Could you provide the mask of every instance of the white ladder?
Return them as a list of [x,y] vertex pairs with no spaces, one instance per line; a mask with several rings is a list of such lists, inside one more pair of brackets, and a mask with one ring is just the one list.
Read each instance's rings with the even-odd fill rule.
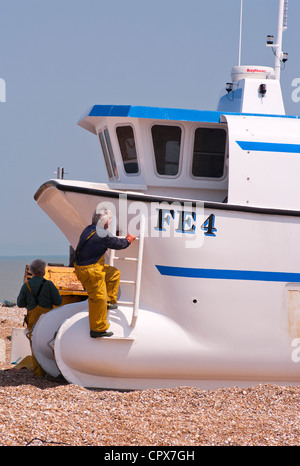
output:
[[141,278],[143,257],[143,253],[145,230],[145,219],[144,215],[141,215],[140,220],[140,235],[134,240],[138,242],[138,252],[137,257],[119,257],[115,255],[116,250],[110,250],[110,265],[114,267],[114,261],[118,260],[123,261],[133,262],[137,264],[136,271],[136,276],[135,280],[125,280],[121,279],[119,284],[131,285],[135,286],[134,297],[132,302],[128,301],[118,301],[118,305],[125,305],[132,306],[133,310],[131,323],[131,327],[135,327],[138,316],[139,305],[141,284]]

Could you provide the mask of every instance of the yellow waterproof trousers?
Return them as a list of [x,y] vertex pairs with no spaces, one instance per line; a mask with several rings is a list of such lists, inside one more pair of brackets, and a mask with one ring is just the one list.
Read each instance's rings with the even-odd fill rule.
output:
[[32,331],[34,326],[38,320],[41,315],[46,313],[50,311],[50,309],[42,308],[42,307],[38,305],[33,309],[27,312],[26,320],[27,326],[29,332],[28,335],[30,342],[31,350],[32,354],[33,370],[35,376],[44,376],[46,373],[39,364],[35,357],[33,353],[32,344]]
[[107,319],[107,302],[113,303],[117,303],[117,297],[120,279],[120,272],[117,268],[104,264],[104,255],[99,261],[94,264],[83,266],[74,265],[76,274],[79,280],[80,280],[88,295],[90,329],[97,332],[105,332],[109,327]]

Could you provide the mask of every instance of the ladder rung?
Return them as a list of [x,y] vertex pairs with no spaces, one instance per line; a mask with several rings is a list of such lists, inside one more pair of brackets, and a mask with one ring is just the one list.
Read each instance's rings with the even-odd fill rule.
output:
[[114,259],[117,260],[132,261],[138,261],[138,259],[137,258],[125,257],[120,257],[114,256]]
[[118,305],[128,305],[132,306],[134,303],[135,302],[123,301],[118,301]]
[[[135,280],[120,280],[120,283],[127,285],[134,285],[134,293],[133,302],[119,301],[118,304],[132,306],[132,317],[130,325],[131,327],[135,327],[137,319],[138,313],[140,294],[141,277],[142,273],[143,253],[144,240],[145,230],[145,216],[141,214],[140,223],[140,237],[135,238],[139,243],[137,246],[137,257],[126,257],[114,256],[115,253],[111,251],[110,260],[110,264],[113,265],[114,261],[130,261],[136,263],[136,276]],[[118,235],[119,239],[123,237]]]

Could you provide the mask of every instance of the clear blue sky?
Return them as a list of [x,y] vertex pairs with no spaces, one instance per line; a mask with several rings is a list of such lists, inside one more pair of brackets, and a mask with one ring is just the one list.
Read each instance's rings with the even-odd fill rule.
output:
[[[232,66],[238,64],[240,0],[40,0],[0,0],[0,77],[6,81],[6,102],[0,103],[1,196],[0,201],[0,255],[37,254],[68,254],[68,243],[62,234],[35,202],[32,196],[42,183],[54,177],[57,167],[65,167],[67,179],[101,182],[105,181],[97,138],[77,126],[77,122],[86,109],[95,104],[125,104],[215,110],[220,91],[229,80]],[[274,58],[271,50],[265,47],[266,36],[277,32],[277,0],[244,0],[242,58],[240,64],[274,66]],[[289,0],[288,28],[283,37],[283,49],[289,53],[289,60],[280,76],[287,114],[300,114],[300,104],[292,101],[292,81],[300,75],[299,24],[300,0]]]

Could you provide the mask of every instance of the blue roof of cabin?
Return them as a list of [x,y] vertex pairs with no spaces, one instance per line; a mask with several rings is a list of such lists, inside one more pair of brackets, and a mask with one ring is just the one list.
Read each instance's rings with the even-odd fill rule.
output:
[[[231,114],[238,115],[249,115],[286,118],[289,116],[283,115],[274,115],[270,114],[266,115],[260,114],[247,114],[227,112],[186,109],[151,107],[141,106],[121,105],[94,105],[80,118],[79,123],[88,117],[123,117],[140,118],[160,120],[185,121],[206,122],[219,123],[221,115]],[[295,118],[294,116],[289,118]]]
[[187,109],[166,108],[138,106],[122,105],[93,105],[81,118],[81,120],[89,116],[92,117],[120,117],[143,118],[149,119],[170,120],[193,121],[220,122],[220,115],[224,114],[224,112],[212,111],[206,111]]

